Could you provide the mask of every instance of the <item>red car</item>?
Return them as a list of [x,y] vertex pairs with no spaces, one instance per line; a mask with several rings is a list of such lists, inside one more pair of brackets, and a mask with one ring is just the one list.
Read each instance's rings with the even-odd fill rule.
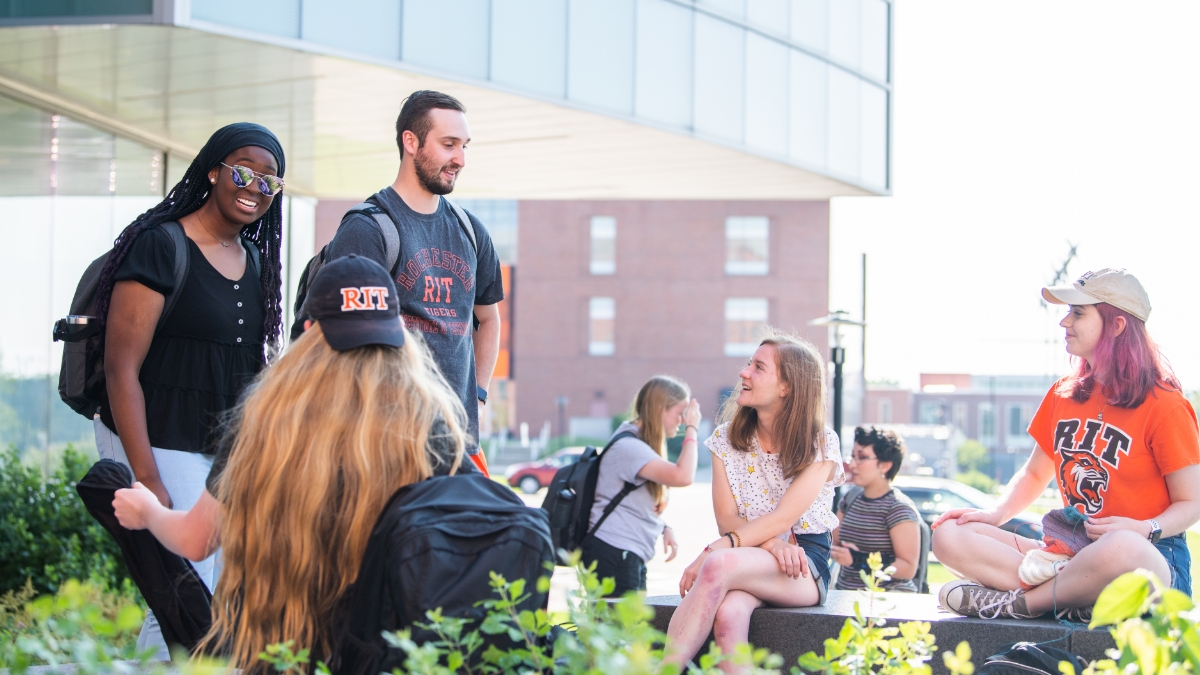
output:
[[531,494],[549,485],[557,471],[561,468],[577,462],[584,450],[584,447],[568,447],[557,451],[550,455],[540,460],[515,464],[508,467],[505,472],[505,476],[509,485],[513,487],[519,487],[523,492]]

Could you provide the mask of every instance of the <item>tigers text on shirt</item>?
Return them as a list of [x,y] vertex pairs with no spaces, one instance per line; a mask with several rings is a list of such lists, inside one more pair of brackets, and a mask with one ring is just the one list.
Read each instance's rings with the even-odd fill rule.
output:
[[1029,427],[1029,433],[1043,450],[1056,462],[1056,478],[1065,504],[1091,516],[1121,516],[1142,520],[1159,516],[1171,504],[1164,476],[1177,470],[1200,462],[1200,434],[1194,409],[1182,394],[1156,387],[1138,408],[1128,409],[1105,405],[1106,399],[1096,391],[1084,404],[1055,394],[1056,384],[1047,394]]

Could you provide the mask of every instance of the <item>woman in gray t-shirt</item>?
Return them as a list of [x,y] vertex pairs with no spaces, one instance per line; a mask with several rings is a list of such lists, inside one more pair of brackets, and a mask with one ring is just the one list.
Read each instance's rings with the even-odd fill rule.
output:
[[[656,376],[642,386],[633,404],[634,418],[618,428],[600,463],[595,496],[589,520],[589,529],[595,532],[583,542],[582,555],[584,565],[596,561],[598,578],[614,578],[616,585],[610,597],[619,597],[629,590],[646,590],[646,563],[653,555],[659,532],[664,535],[664,549],[670,561],[679,550],[672,533],[659,516],[666,502],[665,487],[685,487],[693,482],[697,463],[697,428],[701,418],[698,402],[691,397],[686,384],[668,376]],[[676,463],[666,460],[666,440],[676,434],[681,423],[686,425],[682,451]],[[617,505],[596,529],[605,509],[627,484],[636,486]]]

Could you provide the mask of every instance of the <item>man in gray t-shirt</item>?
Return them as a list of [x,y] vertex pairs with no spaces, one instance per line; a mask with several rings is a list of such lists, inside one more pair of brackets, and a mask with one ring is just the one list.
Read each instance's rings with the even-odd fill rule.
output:
[[[466,161],[465,151],[470,138],[463,105],[446,94],[421,90],[407,97],[397,121],[397,140],[402,158],[396,181],[370,198],[394,221],[400,233],[400,254],[391,272],[396,283],[401,317],[407,329],[422,336],[450,387],[458,394],[467,413],[471,460],[486,472],[486,464],[475,440],[486,404],[487,390],[499,351],[500,319],[497,303],[504,298],[499,262],[489,233],[474,216],[469,216],[477,245],[473,246],[468,234],[442,196],[450,193]],[[378,222],[368,214],[347,214],[326,250],[327,261],[353,253],[372,259],[387,267],[384,238]]]

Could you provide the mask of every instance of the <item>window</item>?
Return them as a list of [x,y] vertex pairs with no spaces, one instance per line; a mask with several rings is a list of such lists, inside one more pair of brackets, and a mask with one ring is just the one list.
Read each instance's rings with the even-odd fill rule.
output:
[[725,317],[726,331],[724,351],[725,356],[752,356],[758,346],[758,338],[759,332],[768,320],[768,301],[764,298],[727,298],[725,302]]
[[890,399],[881,399],[878,403],[878,422],[882,424],[890,424],[892,421],[892,403]]
[[968,408],[968,404],[964,402],[956,402],[952,404],[951,413],[952,425],[961,430],[967,430]]
[[729,217],[726,221],[726,240],[727,245],[726,266],[726,273],[730,275],[764,275],[768,273],[768,244],[769,220],[765,217]]
[[610,275],[615,273],[615,253],[616,219],[610,216],[595,216],[591,218],[590,233],[591,248],[590,255],[590,273],[596,275]]
[[933,424],[937,425],[944,424],[943,416],[944,418],[943,404],[936,401],[923,401],[919,403],[918,412],[918,420],[920,424]]
[[614,354],[614,326],[615,310],[614,299],[610,297],[592,297],[589,302],[589,341],[588,354],[599,356],[609,356]]
[[1027,404],[1009,404],[1007,408],[1007,425],[1005,442],[1007,446],[1012,447],[1023,448],[1032,445],[1032,439],[1026,432],[1032,416],[1032,407]]
[[979,403],[978,409],[979,421],[979,441],[985,445],[989,445],[994,444],[996,439],[995,416],[993,406],[990,402]]

